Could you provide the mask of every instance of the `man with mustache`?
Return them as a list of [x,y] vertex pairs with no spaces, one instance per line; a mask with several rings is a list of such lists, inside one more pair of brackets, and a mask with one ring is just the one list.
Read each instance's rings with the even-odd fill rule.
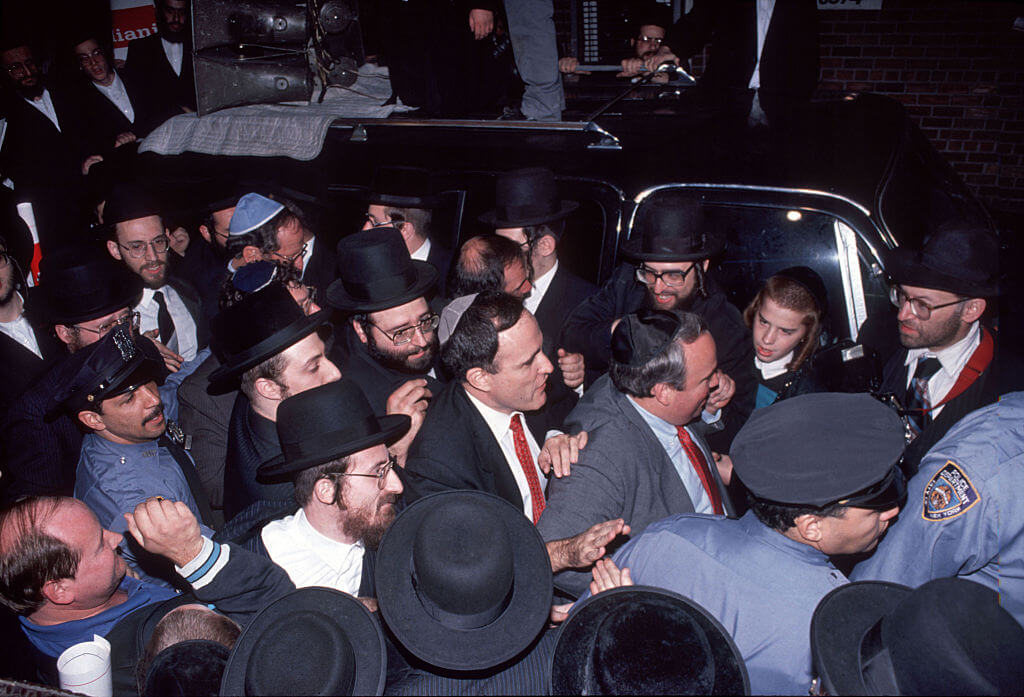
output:
[[[133,511],[138,504],[153,496],[182,501],[200,521],[203,534],[213,537],[212,529],[203,524],[211,520],[210,506],[190,456],[175,438],[181,431],[164,417],[164,406],[158,390],[164,371],[158,352],[145,339],[136,343],[128,328],[118,327],[92,346],[75,353],[61,367],[63,389],[56,394],[51,404],[51,412],[65,411],[89,431],[84,438],[77,468],[74,495],[90,507],[104,527],[116,533],[123,533],[127,528],[123,514]],[[125,558],[146,578],[175,580],[174,572],[166,562],[146,553],[132,542],[124,542]]]
[[135,80],[145,84],[150,110],[167,118],[176,114],[196,110],[195,90],[191,51],[190,9],[188,0],[155,0],[155,17],[159,33],[134,40],[129,44],[125,69]]
[[294,481],[294,502],[278,505],[274,511],[268,502],[257,502],[231,522],[217,539],[239,545],[267,556],[286,571],[296,587],[323,586],[364,598],[375,597],[373,570],[377,546],[396,515],[395,504],[404,488],[395,469],[397,462],[387,449],[409,431],[411,419],[404,414],[382,416],[383,411],[373,410],[357,384],[347,378],[317,387],[289,398],[280,405],[276,426],[282,454],[260,466],[257,477],[264,481]]

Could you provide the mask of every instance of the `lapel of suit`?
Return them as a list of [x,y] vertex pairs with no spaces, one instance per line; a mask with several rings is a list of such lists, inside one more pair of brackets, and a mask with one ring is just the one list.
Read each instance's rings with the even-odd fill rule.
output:
[[196,327],[197,337],[197,349],[201,350],[207,346],[209,342],[207,323],[204,321],[199,294],[192,285],[180,278],[168,277],[168,284],[177,292],[186,308],[191,315]]
[[456,410],[465,421],[470,433],[473,448],[477,455],[477,467],[482,476],[492,487],[492,491],[519,508],[523,506],[522,496],[510,467],[499,444],[482,416],[469,399],[462,385],[455,388],[455,400]]

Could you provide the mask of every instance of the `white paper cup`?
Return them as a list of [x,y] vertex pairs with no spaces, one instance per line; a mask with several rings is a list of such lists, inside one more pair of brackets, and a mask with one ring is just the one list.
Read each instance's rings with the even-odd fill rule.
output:
[[101,636],[95,635],[92,641],[79,643],[68,648],[59,657],[57,663],[60,685],[62,689],[94,697],[112,697],[112,679],[110,653],[110,644]]

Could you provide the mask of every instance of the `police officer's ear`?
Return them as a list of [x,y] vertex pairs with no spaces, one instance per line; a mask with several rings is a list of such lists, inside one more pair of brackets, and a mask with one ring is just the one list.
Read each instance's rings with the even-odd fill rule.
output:
[[986,300],[981,298],[972,298],[963,303],[961,317],[961,321],[968,324],[980,319],[984,313],[987,306]]
[[814,514],[806,514],[797,517],[794,522],[794,531],[804,543],[811,544],[820,543],[824,536],[824,532],[822,522],[822,517]]
[[77,417],[79,421],[92,431],[102,431],[106,428],[102,415],[94,411],[86,410],[78,411]]

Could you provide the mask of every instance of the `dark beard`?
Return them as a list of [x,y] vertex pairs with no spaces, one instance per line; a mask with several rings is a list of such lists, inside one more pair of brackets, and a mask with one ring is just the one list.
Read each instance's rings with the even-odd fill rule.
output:
[[[384,535],[396,516],[394,505],[397,501],[398,495],[390,494],[379,499],[376,510],[370,513],[364,509],[354,510],[348,510],[346,516],[341,524],[342,533],[350,539],[362,540],[367,549],[376,550]],[[388,505],[392,506],[386,514],[380,515],[381,511]],[[344,507],[339,500],[338,507]]]
[[190,33],[190,28],[187,22],[183,25],[183,29],[179,31],[173,31],[169,29],[168,25],[163,17],[163,13],[158,6],[156,9],[156,21],[160,37],[171,43],[185,43],[189,37]]
[[[12,283],[5,285],[2,291],[0,291],[0,306],[6,306],[12,299],[17,289],[17,281],[16,283],[12,277]],[[10,263],[14,263],[12,258]]]
[[438,342],[436,332],[429,344],[425,347],[423,356],[412,363],[405,357],[399,358],[385,352],[378,347],[372,333],[367,333],[367,339],[366,348],[371,357],[379,364],[388,369],[408,375],[421,376],[427,373],[432,366],[437,354]]
[[37,80],[36,85],[29,87],[24,85],[20,82],[16,82],[16,89],[24,98],[33,101],[42,96],[45,86],[41,78]]

